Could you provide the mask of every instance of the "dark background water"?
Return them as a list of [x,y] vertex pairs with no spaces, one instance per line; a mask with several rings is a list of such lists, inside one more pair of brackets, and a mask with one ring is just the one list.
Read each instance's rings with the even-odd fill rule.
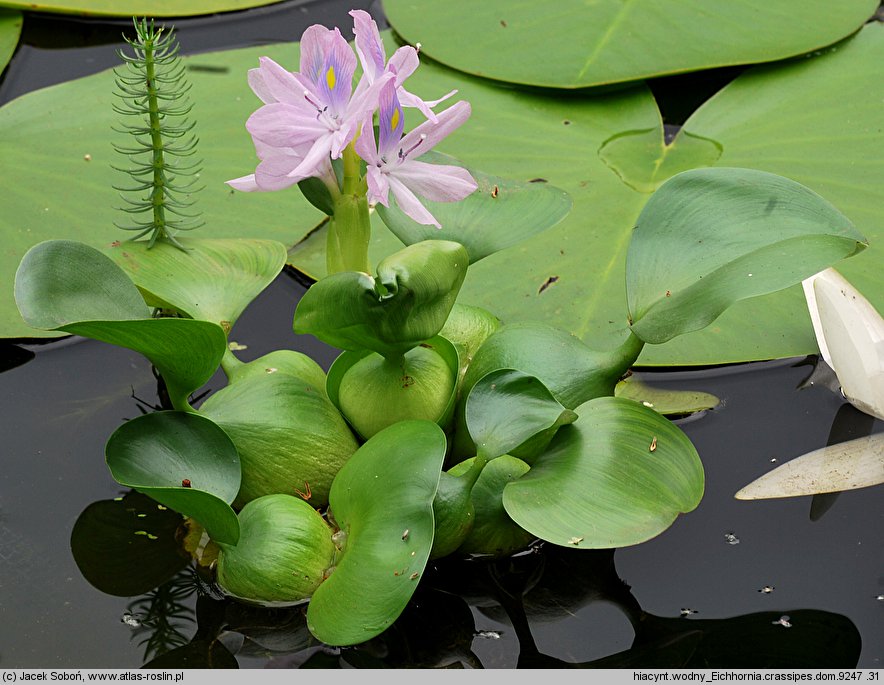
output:
[[[328,650],[304,637],[299,610],[248,614],[206,597],[200,600],[200,630],[215,622],[229,627],[223,640],[243,667],[338,666],[342,659],[353,665],[384,666],[461,664],[472,667],[503,668],[581,664],[629,650],[634,660],[612,665],[658,665],[654,658],[677,659],[680,650],[695,650],[711,667],[754,666],[781,659],[784,666],[832,655],[825,666],[879,668],[884,650],[884,539],[880,487],[846,492],[828,500],[801,498],[753,502],[735,501],[733,493],[777,464],[828,444],[882,429],[823,386],[800,388],[814,361],[793,359],[712,369],[640,372],[646,381],[666,387],[712,392],[723,401],[717,409],[681,422],[699,451],[706,470],[706,492],[700,506],[649,543],[610,552],[542,549],[494,564],[446,560],[430,568],[414,601],[396,626],[371,644],[352,650]],[[133,352],[88,340],[72,339],[37,345],[0,342],[0,433],[0,667],[139,667],[145,660],[143,611],[134,598],[107,595],[86,582],[71,553],[70,538],[75,521],[89,504],[123,494],[104,467],[104,442],[121,423],[157,401],[157,384],[147,360]],[[115,51],[127,22],[26,16],[22,42],[0,85],[0,104],[30,90],[117,65]],[[294,39],[311,23],[348,24],[348,10],[361,6],[381,19],[377,4],[332,1],[317,3],[288,2],[251,11],[174,22],[186,53]],[[240,356],[247,361],[274,349],[292,347],[309,352],[327,369],[337,352],[291,330],[291,316],[304,286],[285,273],[243,315],[231,337],[248,348]],[[686,87],[699,101],[734,75],[732,70],[656,81],[652,86],[662,102],[683,103]],[[196,592],[184,588],[177,626],[184,642],[196,634]],[[669,123],[678,123],[680,104],[671,106]],[[791,627],[775,622],[785,614]],[[271,626],[265,635],[255,625]],[[223,385],[216,377],[208,389]]]

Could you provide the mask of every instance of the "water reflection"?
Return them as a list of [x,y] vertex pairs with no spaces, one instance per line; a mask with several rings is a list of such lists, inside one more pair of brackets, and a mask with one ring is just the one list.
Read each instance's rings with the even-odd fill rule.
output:
[[[134,637],[144,649],[144,668],[235,668],[256,661],[267,668],[487,668],[474,649],[477,642],[501,633],[479,629],[475,620],[484,616],[510,627],[518,642],[516,668],[855,668],[862,648],[858,628],[844,615],[814,609],[762,612],[717,619],[694,619],[690,611],[678,617],[662,617],[646,612],[615,569],[616,550],[572,550],[541,543],[522,553],[501,559],[446,558],[430,564],[412,601],[391,628],[367,643],[340,649],[317,642],[306,627],[306,606],[274,608],[251,607],[223,597],[213,586],[208,572],[190,567],[179,551],[182,518],[134,491],[120,498],[92,503],[83,511],[74,528],[71,550],[85,578],[100,591],[117,595],[141,594],[125,608]],[[570,620],[586,607],[600,602],[617,609],[633,632],[630,648],[585,662],[561,652],[549,654],[538,648],[534,633],[544,625]]]

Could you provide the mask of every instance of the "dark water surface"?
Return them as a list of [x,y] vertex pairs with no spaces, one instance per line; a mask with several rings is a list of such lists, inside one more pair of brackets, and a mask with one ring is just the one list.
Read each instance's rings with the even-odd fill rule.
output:
[[[318,645],[306,634],[300,610],[254,612],[198,595],[195,583],[184,574],[173,593],[178,613],[165,627],[168,645],[184,643],[212,626],[241,667],[362,666],[464,665],[468,667],[503,668],[581,664],[632,650],[603,666],[667,666],[693,654],[691,665],[718,667],[784,665],[879,668],[884,651],[884,523],[880,487],[847,492],[833,498],[740,502],[733,493],[776,465],[827,444],[882,430],[882,421],[872,422],[823,386],[799,389],[814,361],[794,359],[713,369],[640,373],[647,382],[670,388],[711,392],[723,401],[717,409],[681,422],[700,454],[706,470],[706,493],[700,506],[649,543],[610,552],[590,552],[544,548],[501,562],[445,560],[429,568],[419,592],[397,625],[367,646],[341,652]],[[157,384],[148,362],[136,353],[89,340],[73,339],[38,345],[0,344],[0,667],[137,668],[148,660],[145,641],[160,625],[141,597],[113,597],[89,585],[72,557],[70,539],[75,521],[90,504],[124,494],[104,467],[104,443],[119,424],[157,402]],[[27,18],[23,42],[0,87],[0,104],[33,89],[115,65],[119,33],[129,22]],[[346,24],[351,7],[377,9],[368,2],[286,3],[244,13],[175,22],[183,45],[191,52],[295,39],[309,23]],[[303,287],[284,273],[244,314],[230,338],[248,347],[240,355],[246,362],[274,349],[293,347],[311,353],[326,369],[337,352],[290,331],[292,314]],[[224,382],[217,376],[208,389],[219,389]]]

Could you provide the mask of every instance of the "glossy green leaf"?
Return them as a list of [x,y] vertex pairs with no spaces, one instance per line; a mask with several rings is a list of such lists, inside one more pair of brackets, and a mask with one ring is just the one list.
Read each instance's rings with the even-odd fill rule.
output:
[[330,487],[337,472],[358,447],[355,436],[322,388],[282,371],[260,373],[236,380],[207,398],[198,410],[221,427],[229,435],[239,454],[243,478],[235,502],[237,508],[260,496],[277,493],[310,495],[309,503],[319,508],[327,504]]
[[128,348],[145,355],[157,368],[165,381],[173,404],[180,409],[186,407],[189,394],[205,384],[217,369],[227,344],[225,331],[219,326],[209,322],[175,318],[151,318],[151,313],[137,289],[122,270],[100,251],[78,242],[57,240],[38,244],[26,254],[16,274],[15,299],[26,322],[35,328],[72,333]]
[[128,18],[135,16],[176,17],[202,15],[241,10],[273,4],[281,0],[189,0],[186,4],[172,0],[53,0],[47,2],[28,2],[17,0],[2,0],[0,6],[40,12],[93,16],[123,17]]
[[792,497],[837,492],[884,484],[884,433],[874,434],[821,448],[795,458],[777,467],[740,489],[735,495],[736,499],[749,500]]
[[478,456],[488,459],[511,453],[536,435],[544,432],[549,440],[556,429],[577,419],[577,414],[561,405],[542,382],[534,376],[512,369],[499,369],[482,376],[473,386],[465,402],[465,419],[471,437],[475,443]]
[[701,6],[676,0],[651,0],[640,3],[606,0],[587,3],[580,0],[560,0],[553,9],[542,3],[513,3],[506,0],[489,0],[478,5],[467,0],[454,0],[443,5],[429,0],[387,0],[383,7],[392,27],[410,43],[420,42],[422,52],[451,67],[483,77],[521,84],[563,88],[577,88],[637,80],[655,76],[729,65],[771,61],[805,53],[830,44],[856,31],[875,12],[876,0],[845,0],[834,5],[826,0],[783,0],[762,5],[750,1],[708,0]]
[[380,262],[377,268],[377,278],[359,272],[340,272],[324,278],[309,288],[298,304],[294,320],[294,332],[301,334],[311,334],[329,344],[344,350],[369,349],[384,355],[400,355],[437,334],[445,324],[466,274],[468,263],[466,252],[460,244],[449,241],[423,241],[403,249]]
[[[505,509],[503,501],[503,492],[508,484],[524,476],[530,469],[529,465],[523,461],[510,455],[503,455],[486,463],[471,491],[470,498],[473,505],[473,525],[458,549],[463,554],[486,556],[502,556],[522,550],[536,537],[521,527],[512,520]],[[449,474],[456,476],[462,476],[473,466],[474,458],[451,467]]]
[[[843,212],[869,240],[871,248],[837,267],[880,310],[884,310],[884,289],[878,244],[884,213],[877,191],[884,183],[884,130],[880,130],[879,64],[884,60],[884,26],[873,22],[848,41],[807,58],[749,69],[694,113],[671,145],[665,145],[661,117],[648,89],[642,87],[599,95],[556,98],[546,93],[518,91],[459,74],[426,60],[408,81],[409,90],[429,99],[454,89],[473,105],[471,119],[441,145],[445,152],[487,173],[526,182],[540,177],[571,195],[573,211],[555,227],[473,265],[461,291],[460,302],[483,307],[507,322],[541,319],[571,332],[601,351],[617,344],[626,325],[625,256],[632,228],[651,191],[676,172],[704,166],[756,168],[791,178],[816,191]],[[82,238],[102,247],[121,235],[113,226],[119,201],[111,186],[122,180],[108,165],[119,162],[108,149],[108,132],[117,120],[111,109],[112,78],[108,72],[33,93],[0,108],[0,155],[18,161],[0,176],[7,190],[0,227],[9,244],[0,261],[0,333],[5,337],[36,335],[20,322],[11,297],[11,275],[28,246],[48,237]],[[207,184],[198,201],[212,236],[269,238],[292,244],[312,231],[324,217],[295,190],[269,193],[232,193],[223,181],[250,173],[257,159],[243,123],[260,104],[248,88],[244,74],[265,54],[291,70],[297,68],[297,45],[277,45],[186,58],[193,87],[194,115],[206,164],[201,179]],[[656,365],[719,363],[804,355],[817,349],[799,289],[736,303],[710,327],[643,350],[639,363]],[[317,279],[325,273],[325,230],[319,228],[290,254],[291,263]],[[402,247],[374,212],[372,263]],[[410,129],[421,117],[409,111],[406,124]],[[209,105],[213,116],[198,114]]]
[[477,453],[466,420],[465,405],[472,389],[479,379],[491,372],[501,369],[513,369],[537,378],[549,391],[552,397],[565,408],[573,410],[579,405],[595,397],[613,395],[615,385],[639,352],[641,342],[631,335],[618,351],[602,353],[591,349],[574,335],[541,322],[520,322],[502,326],[481,345],[464,375],[461,390],[461,398],[455,410],[456,432],[453,453],[461,459]]
[[456,302],[440,332],[441,336],[453,343],[457,351],[460,365],[458,383],[462,380],[476,352],[484,341],[501,326],[501,321],[491,313],[483,308],[466,305]]
[[180,514],[159,504],[148,496],[137,492],[131,492],[117,499],[92,502],[78,517],[71,532],[71,552],[79,570],[88,582],[102,592],[116,596],[129,597],[147,593],[171,578],[188,564],[188,560],[181,552],[177,534],[183,519]]
[[655,411],[633,401],[614,397],[600,397],[581,405],[576,410],[580,417],[575,423],[559,430],[546,452],[539,457],[526,475],[505,487],[503,501],[507,512],[518,524],[538,537],[558,545],[579,548],[612,548],[638,544],[654,537],[668,528],[679,514],[691,511],[698,505],[704,490],[703,469],[695,448],[680,429]]
[[115,481],[137,490],[183,515],[192,517],[202,525],[214,540],[235,545],[239,537],[239,527],[236,515],[231,506],[240,486],[240,460],[233,443],[224,431],[209,419],[187,412],[168,411],[147,414],[122,424],[111,436],[106,446],[106,461]]
[[275,241],[175,238],[187,251],[182,250],[169,243],[160,241],[149,250],[145,241],[114,243],[105,251],[129,276],[151,306],[176,310],[190,318],[214,322],[229,331],[247,305],[273,281],[286,263],[286,250],[284,245]]
[[715,168],[684,171],[664,183],[652,196],[639,217],[626,257],[627,297],[632,331],[646,342],[658,344],[707,326],[735,302],[784,289],[865,248],[864,239],[845,216],[820,196],[794,181],[756,170]]
[[652,409],[665,416],[682,416],[714,408],[720,404],[719,398],[712,394],[700,391],[694,391],[672,390],[645,382],[634,375],[631,375],[615,386],[615,396],[632,400]]
[[0,9],[0,74],[9,62],[18,44],[23,21],[22,14],[17,11]]
[[[528,182],[507,179],[492,175],[467,167],[478,185],[478,189],[459,203],[425,201],[425,205],[441,224],[441,229],[416,223],[400,209],[392,196],[389,208],[379,204],[375,209],[388,228],[406,245],[425,240],[450,240],[465,246],[472,264],[489,255],[512,246],[557,224],[570,212],[572,202],[567,193],[541,179]],[[425,162],[466,166],[447,156],[432,152],[420,158]]]
[[247,503],[238,514],[240,537],[235,545],[220,543],[216,569],[218,584],[230,595],[249,602],[273,606],[282,606],[299,603],[308,598],[324,579],[329,567],[333,565],[336,549],[332,539],[333,532],[319,511],[299,497],[287,494],[273,494],[257,498]]
[[332,645],[350,645],[367,641],[387,629],[404,609],[418,585],[432,547],[434,524],[432,504],[438,484],[446,449],[445,435],[436,424],[426,421],[403,421],[381,431],[363,445],[341,470],[335,480],[330,496],[330,512],[344,535],[343,552],[333,573],[317,588],[308,607],[307,619],[310,630],[319,640]]

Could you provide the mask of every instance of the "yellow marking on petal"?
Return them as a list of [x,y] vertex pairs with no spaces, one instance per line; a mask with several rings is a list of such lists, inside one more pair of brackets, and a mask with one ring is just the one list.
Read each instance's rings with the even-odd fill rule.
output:
[[391,132],[395,132],[400,119],[400,111],[397,107],[394,111],[391,117],[390,124],[390,128]]
[[333,90],[335,86],[336,80],[335,72],[334,70],[334,66],[330,66],[326,74],[326,80],[329,90]]

